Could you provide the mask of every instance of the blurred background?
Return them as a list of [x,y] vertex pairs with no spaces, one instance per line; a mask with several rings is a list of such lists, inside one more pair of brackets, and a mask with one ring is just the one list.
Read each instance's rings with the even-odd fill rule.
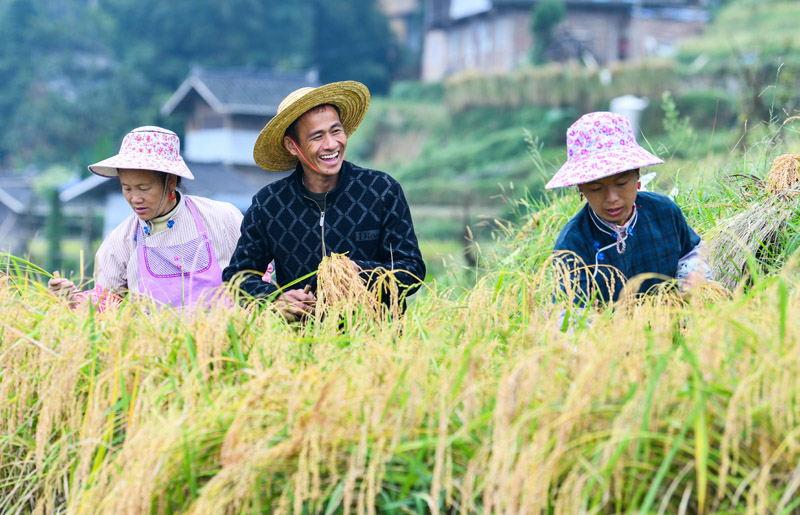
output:
[[498,233],[516,223],[520,205],[543,199],[543,183],[564,160],[565,129],[584,112],[611,109],[629,115],[637,125],[639,142],[668,160],[655,181],[664,189],[710,177],[758,140],[781,137],[777,128],[793,123],[800,107],[800,2],[783,0],[300,0],[293,2],[249,0],[0,0],[0,248],[71,276],[92,275],[94,254],[103,236],[131,213],[115,181],[92,176],[85,166],[115,154],[125,133],[140,125],[161,125],[180,134],[183,154],[198,179],[185,183],[187,192],[230,202],[244,211],[259,188],[281,176],[258,169],[252,159],[253,141],[285,95],[299,87],[349,79],[363,81],[374,94],[369,114],[348,146],[348,160],[388,172],[401,182],[408,197],[430,274],[445,279],[451,274],[475,274]]

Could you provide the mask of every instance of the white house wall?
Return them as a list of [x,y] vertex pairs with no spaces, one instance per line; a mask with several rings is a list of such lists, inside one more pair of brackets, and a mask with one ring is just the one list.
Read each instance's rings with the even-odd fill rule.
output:
[[220,129],[206,129],[191,131],[186,134],[184,157],[187,161],[191,161],[203,163],[221,163],[237,165],[255,165],[253,158],[253,148],[259,132],[250,130],[218,128]]
[[513,12],[507,13],[491,13],[471,18],[467,21],[453,26],[447,30],[431,30],[426,33],[422,69],[422,78],[426,81],[437,81],[458,72],[475,69],[490,73],[507,73],[527,61],[532,38],[525,18]]
[[[482,0],[454,1],[450,4],[449,21],[446,27],[427,29],[424,40],[422,75],[423,81],[439,81],[448,76],[471,70],[486,74],[499,74],[508,73],[528,61],[533,44],[533,37],[530,26],[531,12],[529,8],[494,8],[485,12],[486,3]],[[592,4],[581,6],[576,4],[568,8],[565,19],[558,25],[557,32],[586,48],[601,66],[625,59],[638,59],[654,55],[664,55],[674,51],[680,41],[703,32],[709,14],[703,9],[691,8],[637,9],[632,16],[628,10],[616,8],[601,9]]]
[[440,81],[445,77],[447,57],[447,33],[443,30],[428,30],[424,36],[421,77],[423,81],[432,82]]

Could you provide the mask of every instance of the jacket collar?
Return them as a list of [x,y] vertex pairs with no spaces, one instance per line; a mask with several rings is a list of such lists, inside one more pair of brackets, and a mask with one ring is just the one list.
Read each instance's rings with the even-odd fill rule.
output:
[[[335,188],[328,192],[328,198],[333,197],[344,188],[344,184],[349,181],[352,173],[352,164],[347,161],[343,161],[339,174],[339,179]],[[299,190],[301,194],[306,195],[310,193],[303,183],[303,170],[301,165],[299,162],[291,176],[291,180]]]

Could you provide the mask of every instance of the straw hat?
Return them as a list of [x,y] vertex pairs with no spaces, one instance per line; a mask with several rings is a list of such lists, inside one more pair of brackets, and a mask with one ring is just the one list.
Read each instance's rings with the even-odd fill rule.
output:
[[89,166],[89,170],[97,175],[108,177],[117,177],[120,168],[159,171],[179,176],[191,180],[195,178],[180,155],[180,140],[174,132],[155,126],[145,126],[134,129],[124,137],[119,154]]
[[545,189],[553,189],[583,184],[614,175],[625,171],[663,163],[664,161],[647,151],[636,143],[630,121],[626,116],[610,112],[593,112],[580,117],[567,131],[567,142],[568,156],[567,161],[547,184]]
[[334,104],[339,110],[340,120],[348,137],[356,130],[366,114],[370,101],[370,93],[366,86],[356,81],[344,81],[327,84],[316,88],[307,87],[298,89],[288,95],[279,105],[277,114],[268,122],[259,135],[255,144],[253,154],[256,164],[263,169],[276,172],[288,170],[295,167],[298,159],[286,150],[283,141],[286,130],[292,123],[312,108],[324,104]]

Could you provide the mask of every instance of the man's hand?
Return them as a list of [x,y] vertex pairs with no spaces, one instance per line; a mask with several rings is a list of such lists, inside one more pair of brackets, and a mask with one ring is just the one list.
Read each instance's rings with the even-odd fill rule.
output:
[[276,300],[276,304],[282,315],[288,321],[295,321],[307,316],[314,314],[314,308],[316,301],[316,297],[312,294],[302,289],[293,289],[285,292]]
[[53,277],[48,282],[48,290],[60,298],[63,298],[71,302],[73,298],[76,288],[74,283],[67,279],[60,277],[59,272],[55,271]]

